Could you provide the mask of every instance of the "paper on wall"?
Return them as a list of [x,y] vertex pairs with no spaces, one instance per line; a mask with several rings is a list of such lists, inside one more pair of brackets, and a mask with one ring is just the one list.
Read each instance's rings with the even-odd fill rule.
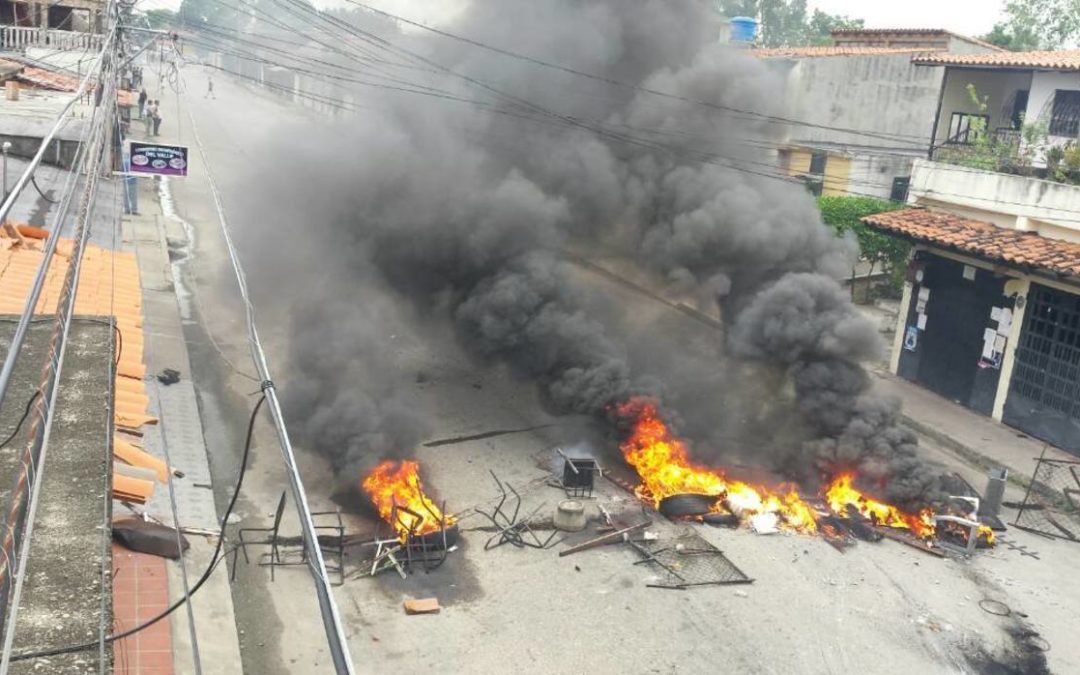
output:
[[1002,312],[1002,308],[998,307],[993,307],[990,314],[991,320],[996,321],[1000,321]]
[[968,265],[964,265],[963,270],[963,278],[970,281],[975,279],[976,275],[976,267]]
[[927,322],[927,315],[923,313],[919,313],[917,321],[917,327],[921,330],[925,330]]

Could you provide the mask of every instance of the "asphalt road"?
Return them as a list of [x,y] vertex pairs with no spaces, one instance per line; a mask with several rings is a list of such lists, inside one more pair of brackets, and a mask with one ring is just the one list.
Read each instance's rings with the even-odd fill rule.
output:
[[[654,573],[634,564],[635,554],[616,546],[558,559],[553,551],[482,550],[489,533],[470,530],[448,563],[435,574],[350,580],[335,590],[359,673],[424,670],[439,673],[670,673],[715,670],[755,673],[977,673],[978,655],[1008,664],[1017,643],[1008,630],[1037,630],[1053,647],[1047,656],[1053,672],[1080,672],[1080,649],[1071,638],[1080,597],[1076,546],[1010,531],[1008,538],[1041,554],[1036,562],[1004,546],[964,563],[941,560],[893,543],[863,544],[841,555],[817,537],[759,537],[744,531],[704,529],[700,532],[757,581],[751,586],[669,591],[644,587]],[[558,492],[542,485],[555,443],[602,442],[584,421],[546,416],[531,386],[498,368],[479,368],[445,335],[385,335],[411,401],[431,422],[430,439],[549,424],[535,432],[416,449],[431,487],[457,512],[486,503],[497,494],[489,472],[525,490],[526,509],[558,501]],[[191,320],[185,327],[220,501],[231,487],[247,413],[254,399],[240,311],[198,159],[188,180],[173,187],[178,209],[194,230],[184,270],[193,294]],[[272,583],[265,568],[241,565],[233,592],[246,673],[327,673],[328,659],[309,578],[302,568],[281,569]],[[215,77],[217,100],[204,100],[205,79],[197,68],[188,68],[189,93],[181,105],[173,93],[164,92],[165,132],[184,144],[192,141],[184,105],[193,111],[229,205],[245,201],[254,148],[287,116],[325,125],[324,119],[240,84]],[[645,326],[683,332],[704,350],[717,337],[710,326],[611,280],[581,270],[577,279]],[[268,424],[258,427],[254,459],[245,483],[239,515],[247,522],[265,524],[284,486],[281,462]],[[304,289],[278,283],[272,290],[278,301],[258,308],[272,363],[280,363],[289,306],[304,299]],[[360,477],[333,476],[324,459],[302,452],[301,467],[315,510],[332,507],[335,491]],[[436,595],[445,607],[438,616],[405,616],[401,609],[402,598]],[[633,499],[605,482],[598,499],[631,520],[641,514]],[[1006,619],[983,612],[977,602],[988,597],[1005,602],[1014,613]],[[929,445],[926,451],[977,480],[977,472]],[[371,520],[349,515],[350,532],[371,532]],[[667,537],[680,527],[657,519],[652,529]],[[302,223],[261,223],[264,227],[291,228],[302,238]],[[239,228],[251,231],[245,213],[229,213]],[[462,523],[467,530],[482,521],[473,515]],[[287,517],[285,531],[296,533],[295,521]]]

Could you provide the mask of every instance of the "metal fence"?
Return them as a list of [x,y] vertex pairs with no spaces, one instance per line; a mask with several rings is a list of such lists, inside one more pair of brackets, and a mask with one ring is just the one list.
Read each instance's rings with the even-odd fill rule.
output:
[[1013,525],[1019,528],[1052,537],[1080,542],[1080,461],[1058,460],[1039,458],[1032,479]]

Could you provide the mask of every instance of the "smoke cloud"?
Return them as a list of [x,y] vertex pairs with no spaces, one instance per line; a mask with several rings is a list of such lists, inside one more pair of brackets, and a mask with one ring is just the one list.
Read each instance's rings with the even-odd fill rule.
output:
[[[858,315],[837,280],[850,270],[856,246],[823,226],[814,202],[802,187],[780,179],[771,147],[782,129],[775,119],[784,85],[758,60],[718,44],[717,20],[709,3],[692,0],[474,0],[449,29],[462,35],[624,83],[606,84],[424,33],[391,38],[454,74],[431,67],[399,71],[460,101],[400,93],[357,92],[371,107],[333,129],[334,145],[356,150],[335,172],[332,217],[312,218],[314,237],[343,272],[364,280],[371,273],[424,316],[450,323],[462,347],[480,361],[501,363],[538,385],[541,399],[553,412],[595,415],[635,392],[658,393],[677,405],[684,429],[711,441],[770,429],[762,421],[784,415],[785,394],[799,417],[782,442],[722,443],[723,448],[751,446],[758,462],[809,481],[841,468],[852,468],[888,489],[887,498],[907,503],[927,499],[933,477],[918,460],[914,440],[898,426],[898,407],[874,395],[861,363],[881,354],[875,329]],[[371,345],[376,318],[354,310],[333,321],[315,297],[294,323],[290,343],[294,371],[304,373],[291,398],[306,443],[346,466],[362,456],[409,449],[418,434],[396,406],[393,378],[363,377],[374,363],[388,363]],[[728,338],[686,349],[676,337],[597,320],[563,259],[564,250],[617,256],[650,273],[655,283],[723,316]],[[314,345],[324,345],[319,360],[306,357]],[[316,176],[321,163],[297,163]]]

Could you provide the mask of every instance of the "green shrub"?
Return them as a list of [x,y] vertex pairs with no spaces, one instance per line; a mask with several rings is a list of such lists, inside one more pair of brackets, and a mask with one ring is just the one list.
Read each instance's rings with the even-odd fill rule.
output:
[[861,259],[871,264],[871,273],[880,266],[889,278],[889,290],[894,294],[900,293],[902,286],[911,244],[904,240],[884,234],[868,226],[861,221],[863,217],[904,208],[903,203],[867,197],[849,196],[824,196],[817,199],[824,223],[835,230],[839,237],[851,232],[858,241]]

